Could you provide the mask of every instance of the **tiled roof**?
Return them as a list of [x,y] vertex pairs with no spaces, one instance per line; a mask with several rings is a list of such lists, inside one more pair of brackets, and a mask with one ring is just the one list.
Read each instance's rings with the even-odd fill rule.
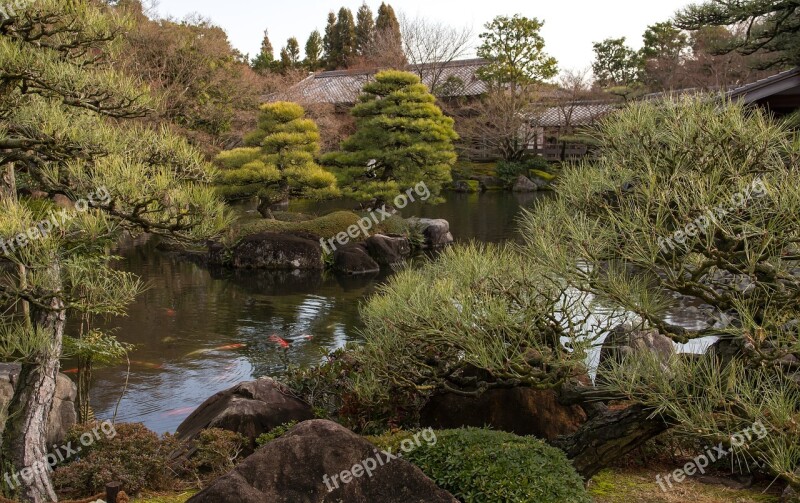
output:
[[791,70],[785,71],[770,77],[768,77],[732,90],[728,94],[729,99],[742,99],[746,103],[751,103],[764,98],[787,91],[791,89],[800,87],[800,66]]
[[[368,70],[339,70],[314,73],[287,91],[287,95],[295,100],[315,103],[354,104],[364,85],[371,80],[378,69]],[[456,61],[443,64],[423,65],[410,65],[405,69],[421,75],[424,83],[429,86],[436,80],[436,85],[442,89],[440,96],[475,96],[485,93],[488,89],[486,83],[479,79],[476,74],[477,70],[486,64],[486,60],[476,58]],[[440,87],[451,79],[455,85]]]
[[551,107],[545,110],[541,115],[533,118],[534,124],[541,127],[563,127],[568,124],[571,126],[580,126],[591,125],[601,118],[618,108],[618,106],[612,103],[592,102],[586,102],[584,103],[572,103],[557,107]]

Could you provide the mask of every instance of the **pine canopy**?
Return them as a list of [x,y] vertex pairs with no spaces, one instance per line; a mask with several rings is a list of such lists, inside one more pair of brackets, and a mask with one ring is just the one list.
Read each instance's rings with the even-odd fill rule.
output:
[[362,201],[378,200],[389,201],[404,190],[421,182],[425,183],[434,195],[439,193],[443,185],[451,180],[451,169],[457,157],[452,143],[459,138],[454,129],[454,120],[444,115],[435,102],[435,98],[415,74],[399,71],[384,71],[377,74],[374,80],[365,86],[358,102],[351,112],[356,121],[357,131],[342,143],[342,151],[326,155],[325,160],[336,167],[340,186],[346,194]]
[[305,118],[305,111],[299,104],[288,102],[277,102],[263,105],[257,129],[245,138],[245,147],[222,152],[217,157],[217,163],[222,169],[217,182],[220,194],[228,199],[258,197],[261,201],[261,209],[284,200],[291,195],[316,198],[337,196],[336,181],[334,176],[315,163],[315,157],[319,152],[319,134],[317,126],[312,120]]

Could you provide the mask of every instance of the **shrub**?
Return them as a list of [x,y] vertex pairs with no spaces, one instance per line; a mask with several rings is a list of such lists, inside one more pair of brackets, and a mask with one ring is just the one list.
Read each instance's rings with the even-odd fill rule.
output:
[[547,171],[549,167],[548,161],[542,157],[538,156],[533,156],[520,161],[499,161],[497,164],[497,176],[502,179],[509,182],[514,180],[521,175],[528,176],[531,170]]
[[[508,433],[483,429],[470,428],[436,431],[436,443],[421,442],[421,446],[403,454],[404,458],[417,466],[440,487],[447,490],[464,503],[528,502],[545,503],[579,503],[591,501],[584,488],[582,480],[561,451],[533,437],[523,437]],[[397,452],[402,441],[410,437],[410,432],[401,432],[369,439],[379,447]]]
[[215,479],[233,469],[242,454],[243,447],[249,443],[245,437],[238,433],[218,428],[209,428],[201,432],[195,444],[195,451],[188,463],[188,467],[199,480],[206,481]]
[[[118,480],[127,493],[134,494],[142,490],[162,490],[172,487],[173,475],[169,462],[171,454],[179,444],[172,436],[160,437],[139,423],[127,424],[121,423],[115,425],[116,435],[110,438],[101,434],[99,439],[89,446],[82,446],[80,456],[64,465],[57,467],[53,475],[55,487],[62,494],[70,496],[85,496],[96,494],[105,488],[106,483]],[[82,434],[93,429],[94,425],[75,425],[66,439],[74,445],[82,445],[79,439]]]
[[286,423],[282,424],[270,430],[269,432],[261,434],[256,440],[256,444],[260,447],[282,436],[286,433],[297,424],[297,421],[293,421]]

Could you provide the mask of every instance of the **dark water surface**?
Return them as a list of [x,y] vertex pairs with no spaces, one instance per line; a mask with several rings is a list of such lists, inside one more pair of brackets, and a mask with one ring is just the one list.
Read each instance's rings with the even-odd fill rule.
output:
[[[110,325],[118,328],[116,335],[123,341],[137,345],[131,356],[131,369],[125,394],[119,405],[117,421],[140,422],[157,432],[172,432],[191,411],[211,395],[243,380],[280,373],[287,364],[314,364],[328,352],[358,338],[359,305],[387,277],[387,273],[371,277],[345,278],[316,273],[236,272],[232,271],[214,272],[176,256],[159,252],[151,244],[132,248],[124,253],[123,268],[140,276],[151,287],[129,308],[129,316],[113,320]],[[435,206],[410,205],[402,215],[447,219],[457,241],[501,242],[516,237],[516,220],[522,208],[532,206],[541,195],[516,195],[508,193],[489,193],[478,195],[449,194],[447,203]],[[111,418],[126,383],[126,364],[97,370],[91,399],[97,418]],[[339,209],[351,209],[353,205],[340,201],[317,203],[301,201],[292,204],[290,211],[323,214]],[[269,338],[275,334],[290,343],[289,349],[283,349]]]

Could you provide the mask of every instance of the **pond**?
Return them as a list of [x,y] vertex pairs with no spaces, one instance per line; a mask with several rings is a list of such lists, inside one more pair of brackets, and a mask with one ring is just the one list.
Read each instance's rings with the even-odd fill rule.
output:
[[[159,252],[150,243],[128,248],[123,254],[122,268],[140,276],[150,286],[129,309],[129,316],[108,322],[120,340],[136,345],[130,356],[131,364],[129,375],[125,364],[98,370],[90,397],[97,418],[110,418],[117,409],[117,421],[141,422],[156,432],[173,432],[183,419],[208,397],[241,381],[256,377],[280,374],[287,364],[306,365],[317,363],[327,352],[359,339],[359,304],[387,279],[388,273],[370,277],[338,277],[332,274],[240,271],[211,271],[178,256]],[[402,215],[447,219],[457,241],[502,242],[516,237],[516,222],[523,207],[531,207],[544,194],[516,194],[496,192],[481,194],[450,194],[446,203],[434,206],[411,204]],[[323,214],[339,209],[352,209],[352,204],[345,201],[312,202],[298,201],[290,205],[290,211]],[[285,351],[269,339],[272,334],[291,342]]]

